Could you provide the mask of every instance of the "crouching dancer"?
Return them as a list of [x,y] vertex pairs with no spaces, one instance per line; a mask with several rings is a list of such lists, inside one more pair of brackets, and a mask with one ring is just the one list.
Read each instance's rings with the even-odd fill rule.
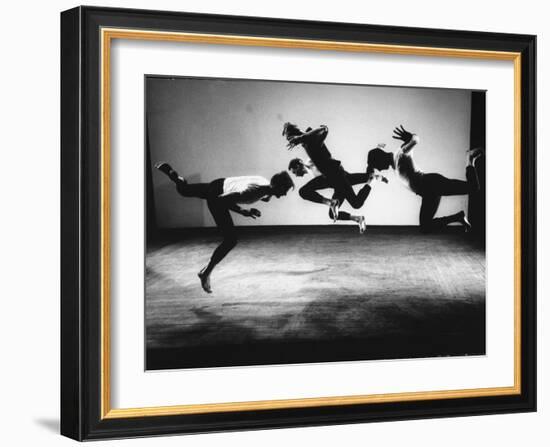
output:
[[402,141],[401,148],[394,153],[384,151],[379,147],[369,151],[367,172],[382,171],[390,168],[394,169],[407,187],[422,198],[419,216],[420,228],[422,232],[430,232],[440,230],[451,223],[457,222],[463,225],[465,231],[469,231],[471,226],[463,210],[454,214],[438,218],[434,217],[437,211],[442,197],[447,196],[466,195],[473,194],[479,191],[479,184],[475,167],[476,160],[481,154],[481,150],[467,150],[466,180],[450,179],[438,173],[424,173],[416,167],[413,155],[413,148],[419,143],[419,137],[400,126],[395,128],[393,138]]

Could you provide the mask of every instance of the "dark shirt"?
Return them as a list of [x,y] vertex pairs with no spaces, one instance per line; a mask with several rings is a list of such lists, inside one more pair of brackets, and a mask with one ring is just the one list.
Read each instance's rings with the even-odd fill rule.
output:
[[318,137],[312,137],[307,139],[302,145],[308,156],[320,172],[324,175],[329,174],[340,167],[341,163],[339,160],[334,159],[324,142],[324,140],[328,132],[328,128],[324,127],[325,131]]

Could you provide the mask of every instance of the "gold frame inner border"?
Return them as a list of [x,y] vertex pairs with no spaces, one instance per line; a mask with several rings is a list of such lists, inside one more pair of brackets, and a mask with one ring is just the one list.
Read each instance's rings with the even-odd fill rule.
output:
[[[133,29],[101,28],[101,37],[101,233],[101,363],[100,367],[101,401],[101,419],[178,415],[220,412],[250,411],[362,404],[512,395],[521,394],[521,186],[521,53],[462,49],[312,40],[255,37],[240,35],[226,35],[156,31]],[[514,363],[514,386],[503,387],[381,394],[337,396],[309,398],[163,406],[135,408],[111,408],[110,291],[110,160],[111,153],[110,138],[111,131],[110,102],[111,42],[115,39],[194,43],[337,51],[462,58],[512,61],[514,65]]]

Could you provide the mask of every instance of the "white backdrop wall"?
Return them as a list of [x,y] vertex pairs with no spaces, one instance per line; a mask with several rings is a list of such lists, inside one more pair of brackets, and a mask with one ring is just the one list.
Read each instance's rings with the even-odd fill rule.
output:
[[[152,161],[166,160],[191,182],[208,182],[217,178],[244,175],[261,175],[269,179],[276,172],[286,170],[290,159],[295,157],[308,158],[302,148],[286,151],[286,142],[281,133],[284,122],[289,121],[297,124],[303,129],[325,124],[329,127],[327,146],[348,172],[364,172],[368,151],[380,143],[387,143],[386,150],[396,150],[399,146],[397,141],[391,138],[393,128],[400,123],[421,136],[421,142],[415,150],[415,161],[426,172],[438,172],[451,178],[465,179],[466,151],[469,147],[471,90],[381,87],[306,83],[172,78],[155,78],[147,79],[147,117]],[[404,187],[397,177],[386,171],[390,184],[376,184],[360,213],[366,213],[369,224],[388,225],[418,225],[420,198]],[[204,201],[179,196],[171,182],[160,172],[154,170],[153,179],[157,225],[162,228],[213,226],[213,221]],[[297,189],[312,178],[308,176],[301,179],[295,179],[296,190],[283,199],[255,205],[263,211],[263,217],[257,221],[236,216],[239,225],[296,225],[329,223],[327,207],[303,201]],[[466,195],[443,198],[438,216],[453,213],[467,206]],[[330,197],[332,191],[321,192]],[[351,209],[347,203],[343,209]]]
[[[71,446],[75,442],[58,436],[59,389],[59,11],[75,6],[77,2],[66,0],[48,2],[26,1],[3,4],[4,25],[0,28],[4,64],[0,73],[2,95],[3,149],[11,149],[0,177],[4,215],[1,224],[3,310],[0,316],[0,337],[3,359],[0,375],[4,385],[0,415],[3,422],[1,437],[3,445]],[[550,325],[541,323],[547,319],[549,287],[548,277],[550,241],[548,226],[548,195],[550,180],[544,169],[550,162],[547,149],[549,142],[545,123],[550,122],[548,87],[549,37],[547,4],[536,0],[488,2],[470,0],[454,3],[431,0],[380,2],[359,2],[351,0],[324,2],[285,0],[259,2],[251,0],[188,0],[184,2],[173,0],[89,0],[86,4],[133,8],[152,8],[198,12],[442,28],[538,34],[538,139],[539,301],[539,412],[535,413],[308,428],[130,440],[96,443],[107,446],[274,446],[288,445],[347,446],[382,445],[391,446],[456,447],[485,445],[542,447],[548,444],[550,390],[548,386]]]

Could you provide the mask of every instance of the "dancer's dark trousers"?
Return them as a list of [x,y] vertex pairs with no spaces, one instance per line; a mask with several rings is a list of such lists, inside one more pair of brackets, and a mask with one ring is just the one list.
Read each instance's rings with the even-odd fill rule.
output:
[[418,183],[417,194],[421,195],[422,199],[419,218],[421,230],[427,232],[438,230],[453,222],[457,222],[463,213],[459,213],[439,218],[434,218],[440,203],[442,196],[465,195],[474,193],[479,190],[479,185],[474,166],[468,166],[466,169],[466,181],[453,179],[449,179],[439,174],[435,173],[423,174]]
[[210,212],[217,226],[223,237],[223,241],[215,250],[210,260],[208,267],[210,271],[237,245],[237,235],[228,205],[223,198],[219,197],[223,192],[224,178],[208,183],[202,183],[190,184],[180,179],[176,179],[176,187],[179,194],[185,197],[192,197],[204,199],[206,200]]
[[[364,173],[347,173],[342,167],[330,172],[329,176],[323,175],[317,177],[311,180],[302,187],[299,191],[300,196],[304,199],[317,203],[324,203],[323,197],[316,191],[329,188],[335,189],[332,198],[338,200],[340,205],[346,200],[354,208],[359,208],[363,205],[369,194],[371,189],[370,185],[366,185],[356,194],[352,187],[353,185],[366,183],[369,177]],[[350,213],[340,211],[338,214],[338,220],[351,220]],[[331,219],[333,218],[331,209],[329,215]]]

